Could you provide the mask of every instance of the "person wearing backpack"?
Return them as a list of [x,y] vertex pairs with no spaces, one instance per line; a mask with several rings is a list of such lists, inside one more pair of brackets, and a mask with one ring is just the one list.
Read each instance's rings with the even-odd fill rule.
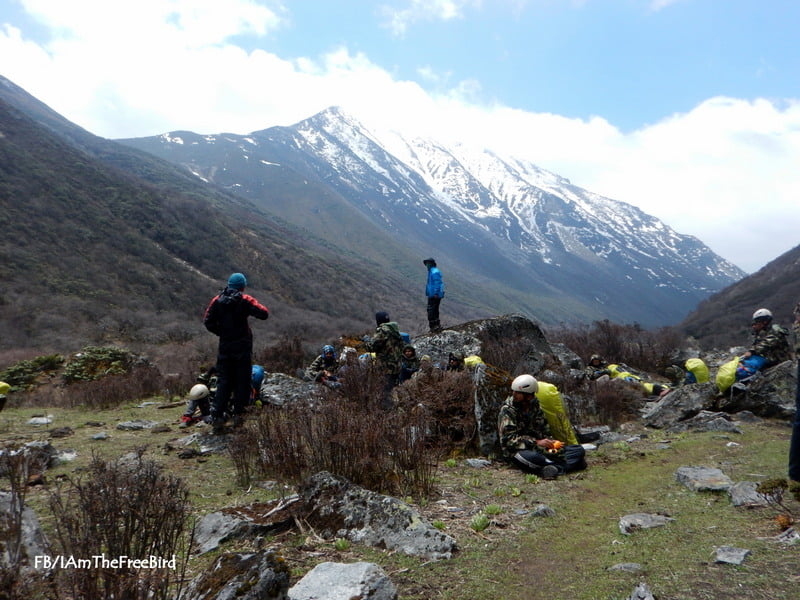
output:
[[366,335],[364,340],[368,351],[375,353],[375,364],[385,378],[384,397],[381,405],[387,409],[391,404],[390,396],[393,388],[398,384],[405,342],[400,334],[399,325],[395,322],[390,320],[389,314],[384,311],[380,311],[375,314],[377,328],[371,339]]
[[248,282],[242,273],[235,273],[230,276],[224,289],[211,300],[205,312],[203,321],[207,330],[219,337],[218,353],[216,366],[218,379],[217,390],[211,408],[212,423],[215,435],[223,433],[226,419],[231,415],[234,425],[240,424],[251,394],[253,334],[248,322],[250,316],[263,320],[268,318],[270,311],[252,296],[243,293]]
[[437,333],[441,331],[441,327],[439,313],[439,306],[441,301],[444,296],[444,285],[441,272],[436,265],[436,261],[432,258],[427,258],[422,262],[428,270],[426,287],[427,305],[427,315],[429,323],[429,328],[431,333]]

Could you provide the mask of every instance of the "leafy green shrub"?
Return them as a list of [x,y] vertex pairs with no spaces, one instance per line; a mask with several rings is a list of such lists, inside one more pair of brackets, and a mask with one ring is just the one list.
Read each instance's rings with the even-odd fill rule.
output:
[[502,513],[502,506],[495,504],[489,504],[484,508],[484,512],[488,515],[497,515]]
[[12,391],[18,391],[27,389],[34,385],[37,379],[41,374],[55,371],[59,369],[64,361],[64,357],[58,354],[35,357],[32,359],[19,361],[0,372],[0,381],[4,381],[12,386]]
[[124,349],[110,346],[99,347],[95,346],[87,346],[69,360],[66,365],[63,375],[64,381],[69,384],[80,381],[93,381],[109,375],[119,375],[129,372],[134,365],[143,364],[143,359]]
[[472,518],[470,522],[470,526],[475,532],[480,532],[486,529],[489,525],[490,521],[487,515],[483,513],[479,513]]

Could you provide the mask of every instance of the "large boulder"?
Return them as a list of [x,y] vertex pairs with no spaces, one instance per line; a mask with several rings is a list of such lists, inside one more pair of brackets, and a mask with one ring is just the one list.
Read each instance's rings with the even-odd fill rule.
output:
[[300,486],[299,491],[306,511],[305,520],[321,537],[330,539],[343,538],[353,542],[402,552],[412,556],[419,556],[429,560],[448,559],[457,548],[456,541],[431,525],[414,509],[400,500],[370,491],[353,484],[346,479],[321,471],[310,478]]
[[381,567],[375,564],[363,562],[348,564],[325,562],[318,565],[308,573],[296,584],[289,591],[289,600],[396,600],[398,596],[396,588]]
[[24,506],[20,509],[17,496],[9,492],[0,492],[0,522],[10,526],[11,530],[2,531],[6,534],[15,534],[14,530],[19,526],[19,545],[15,544],[12,538],[5,539],[4,534],[0,538],[4,542],[0,544],[0,568],[36,567],[35,557],[45,555],[48,545],[36,515],[30,507]]
[[280,556],[271,551],[257,553],[241,554],[230,553],[219,556],[214,562],[211,567],[192,580],[185,591],[180,597],[184,600],[287,600],[290,575],[288,566]]
[[[508,375],[528,373],[538,377],[548,358],[555,358],[554,353],[538,325],[522,315],[512,314],[489,319],[471,321],[445,330],[439,333],[420,336],[413,341],[418,355],[430,355],[434,362],[446,364],[449,353],[460,353],[465,356],[479,355],[488,363],[495,361],[505,366],[514,365]],[[509,392],[510,381],[494,370],[479,368],[474,372],[476,387],[474,409],[478,428],[479,444],[482,454],[493,457],[499,455],[499,443],[497,431],[497,420],[500,406]],[[574,362],[574,357],[564,358],[570,363]]]
[[795,412],[795,396],[797,383],[795,362],[791,361],[787,361],[759,373],[743,386],[734,385],[723,395],[716,398],[715,409],[731,413],[747,410],[761,417],[787,419],[792,418]]
[[716,388],[714,384],[709,382],[704,384],[693,384],[680,387],[670,392],[649,408],[642,416],[644,423],[648,426],[660,429],[669,427],[679,422],[692,418],[703,410],[711,406]]

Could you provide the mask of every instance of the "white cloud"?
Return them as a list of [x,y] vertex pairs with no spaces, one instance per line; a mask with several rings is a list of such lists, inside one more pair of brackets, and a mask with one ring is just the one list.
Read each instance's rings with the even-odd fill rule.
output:
[[[290,125],[332,105],[342,105],[367,123],[389,122],[393,128],[448,141],[465,141],[531,160],[589,190],[636,205],[680,232],[695,235],[717,252],[746,270],[754,270],[800,242],[800,211],[796,210],[800,189],[800,102],[711,98],[686,113],[676,114],[632,133],[624,133],[603,118],[575,119],[478,101],[486,95],[477,80],[450,81],[450,74],[427,73],[432,79],[438,76],[437,93],[428,92],[414,82],[398,80],[363,54],[340,47],[323,56],[285,59],[262,50],[247,51],[231,42],[238,35],[268,35],[282,24],[282,13],[245,0],[226,2],[221,12],[210,1],[201,12],[197,0],[141,1],[129,12],[110,11],[107,1],[26,0],[25,6],[51,28],[51,39],[37,43],[9,25],[0,26],[0,72],[66,117],[100,136],[112,138],[146,136],[183,128],[202,133],[247,132],[276,125]],[[454,12],[468,3],[451,3]]]
[[481,6],[481,0],[411,0],[404,8],[397,8],[387,5],[382,5],[379,10],[385,20],[384,27],[388,28],[394,36],[402,36],[413,23],[420,21],[440,20],[445,21],[463,17],[464,8],[472,6]]

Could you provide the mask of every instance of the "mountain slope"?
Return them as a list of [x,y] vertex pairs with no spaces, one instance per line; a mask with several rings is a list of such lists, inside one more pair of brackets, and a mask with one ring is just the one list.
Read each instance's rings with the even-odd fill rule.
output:
[[698,339],[704,348],[720,348],[747,345],[752,336],[750,325],[752,313],[758,308],[767,307],[773,312],[775,322],[789,328],[793,320],[792,310],[800,300],[800,245],[769,263],[757,272],[715,294],[699,304],[696,310],[680,323],[679,328]]
[[207,335],[200,322],[205,305],[231,271],[242,270],[248,275],[253,293],[273,310],[273,318],[260,330],[271,336],[301,327],[311,340],[371,326],[374,310],[388,307],[400,316],[424,313],[417,286],[389,271],[375,279],[375,265],[363,258],[343,253],[303,231],[278,221],[238,196],[226,194],[149,155],[94,136],[57,117],[5,81],[0,86],[0,225],[5,234],[0,241],[0,276],[4,282],[0,300],[0,349],[31,347],[70,350],[85,343],[182,341],[198,335]]
[[[467,292],[478,295],[486,286],[495,290],[485,303],[496,305],[505,302],[546,323],[607,318],[650,325],[672,324],[685,316],[701,300],[743,276],[744,272],[717,256],[696,238],[681,235],[635,207],[595,195],[524,161],[460,147],[447,148],[431,140],[408,140],[397,134],[372,131],[334,107],[290,127],[271,128],[244,136],[229,134],[202,136],[184,132],[120,141],[179,164],[199,177],[242,195],[262,207],[333,242],[360,253],[381,254],[381,244],[363,244],[387,233],[393,237],[392,255],[397,245],[417,249],[417,256],[432,254],[449,272],[472,282]],[[330,229],[325,214],[341,215],[340,224],[353,222],[359,236],[339,236],[336,227]],[[313,191],[313,196],[290,190],[290,181],[301,181]],[[288,192],[282,198],[270,192],[276,188]]]

